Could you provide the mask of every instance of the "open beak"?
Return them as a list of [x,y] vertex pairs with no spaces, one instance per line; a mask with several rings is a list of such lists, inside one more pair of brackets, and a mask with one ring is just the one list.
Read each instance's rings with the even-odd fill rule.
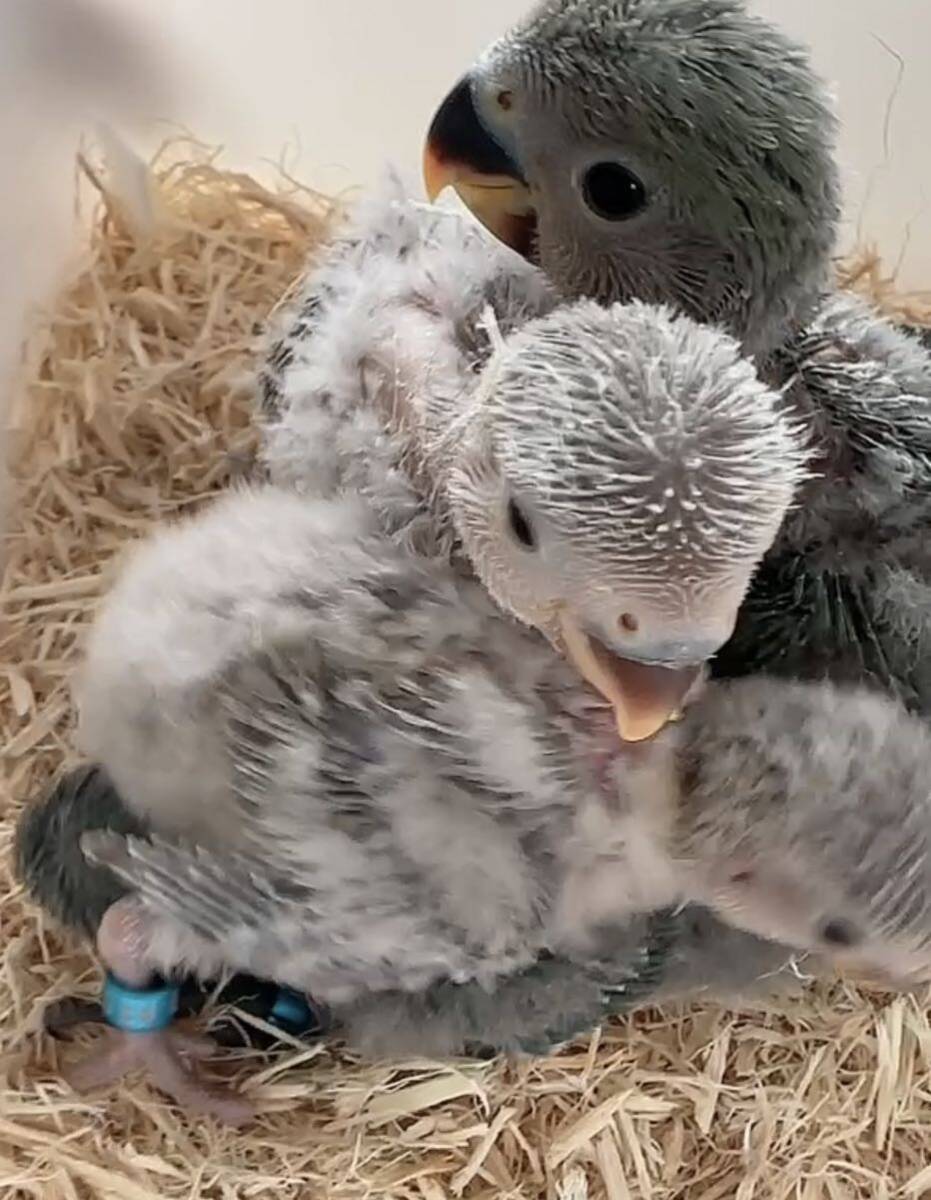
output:
[[475,107],[470,80],[466,76],[444,100],[432,121],[424,150],[423,171],[427,195],[432,202],[447,186],[451,186],[474,215],[493,235],[524,257],[531,257],[535,238],[536,220],[530,190],[518,165],[482,122]]
[[617,657],[602,643],[579,629],[565,608],[560,614],[561,631],[567,655],[581,675],[607,699],[614,708],[619,735],[624,742],[641,742],[655,735],[670,721],[677,719],[687,695],[702,673],[703,663],[674,669]]

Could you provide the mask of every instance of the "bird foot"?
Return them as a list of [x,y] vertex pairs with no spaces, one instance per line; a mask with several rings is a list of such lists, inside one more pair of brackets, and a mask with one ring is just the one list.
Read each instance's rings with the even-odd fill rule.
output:
[[[152,968],[150,950],[151,919],[135,897],[127,896],[111,905],[101,920],[97,935],[97,948],[108,971],[100,1007],[85,1006],[77,1011],[100,1016],[110,1027],[97,1051],[66,1073],[66,1079],[79,1092],[116,1082],[132,1071],[142,1069],[154,1084],[186,1110],[211,1116],[227,1124],[240,1125],[252,1117],[253,1107],[230,1092],[209,1087],[198,1078],[196,1063],[214,1055],[217,1046],[209,1037],[191,1034],[175,1026],[180,988],[159,978]],[[65,1010],[65,1019],[76,1015]]]
[[65,1073],[65,1079],[76,1090],[82,1092],[115,1083],[132,1071],[143,1070],[155,1085],[187,1111],[212,1117],[226,1124],[238,1126],[255,1116],[252,1105],[236,1096],[231,1091],[206,1085],[198,1078],[196,1064],[214,1055],[217,1047],[210,1038],[171,1027],[151,1032],[129,1032],[110,1028],[94,1052]]

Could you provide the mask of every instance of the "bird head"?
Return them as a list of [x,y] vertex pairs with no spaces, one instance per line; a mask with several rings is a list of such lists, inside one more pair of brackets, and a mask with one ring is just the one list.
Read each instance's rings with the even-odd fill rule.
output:
[[833,115],[803,50],[734,0],[546,0],[524,24],[492,46],[450,93],[432,120],[425,152],[425,180],[431,199],[449,184],[493,234],[540,265],[564,296],[670,303],[696,318],[725,324],[750,353],[765,352],[784,339],[792,323],[805,320],[827,280],[839,212]]
[[754,568],[774,538],[805,468],[801,439],[780,409],[780,398],[765,388],[733,338],[685,317],[639,303],[604,308],[591,301],[579,301],[525,326],[492,353],[471,405],[448,435],[446,486],[453,520],[476,571],[500,606],[540,630],[615,707],[621,737],[634,742],[652,735],[675,713],[709,658],[728,640]]
[[880,694],[829,685],[790,684],[757,678],[712,687],[676,731],[681,792],[676,848],[681,877],[693,880],[686,898],[706,904],[729,923],[763,937],[826,958],[843,968],[904,986],[931,978],[931,738],[923,723]]

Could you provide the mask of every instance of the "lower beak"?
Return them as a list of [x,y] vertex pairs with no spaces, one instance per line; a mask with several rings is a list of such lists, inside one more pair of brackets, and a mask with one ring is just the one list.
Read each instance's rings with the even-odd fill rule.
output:
[[575,667],[611,704],[615,712],[619,735],[624,742],[640,742],[654,736],[670,721],[677,719],[687,695],[702,673],[703,664],[679,668],[669,668],[637,662],[615,656],[604,646],[579,629],[567,611],[563,610],[560,616],[562,635],[567,654]]
[[487,129],[479,117],[473,101],[471,84],[467,76],[447,97],[435,115],[428,134],[423,161],[424,181],[428,197],[433,202],[448,185],[453,188],[467,207],[493,235],[525,257],[529,257],[534,240],[535,216],[530,190],[514,160]]
[[452,187],[470,212],[499,240],[525,258],[531,258],[536,227],[535,213],[528,188],[522,181],[499,175],[480,175],[461,164],[439,159],[428,144],[424,156],[424,179],[428,198],[433,202],[446,187]]

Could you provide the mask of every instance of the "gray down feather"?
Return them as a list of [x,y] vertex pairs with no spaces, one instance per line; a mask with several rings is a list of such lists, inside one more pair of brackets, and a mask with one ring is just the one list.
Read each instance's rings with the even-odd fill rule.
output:
[[[910,981],[931,965],[929,769],[931,735],[893,703],[866,693],[756,680],[714,687],[656,742],[625,754],[603,703],[576,683],[572,668],[520,625],[497,618],[485,590],[391,546],[358,501],[317,502],[270,491],[236,495],[140,550],[105,605],[92,636],[80,699],[83,740],[125,793],[130,810],[159,831],[148,838],[85,834],[85,851],[138,892],[153,916],[147,948],[154,968],[215,977],[224,970],[246,971],[315,993],[361,1042],[384,1049],[410,1042],[412,1016],[437,987],[472,984],[418,1033],[420,1049],[455,1050],[496,997],[497,1014],[481,1040],[495,1047],[560,1037],[605,1012],[605,988],[622,986],[636,960],[638,913],[695,901],[737,927]],[[734,948],[750,947],[754,969],[781,967],[787,954],[737,937]],[[558,958],[543,988],[531,972],[543,954]],[[667,989],[693,990],[704,979],[671,976]]]

